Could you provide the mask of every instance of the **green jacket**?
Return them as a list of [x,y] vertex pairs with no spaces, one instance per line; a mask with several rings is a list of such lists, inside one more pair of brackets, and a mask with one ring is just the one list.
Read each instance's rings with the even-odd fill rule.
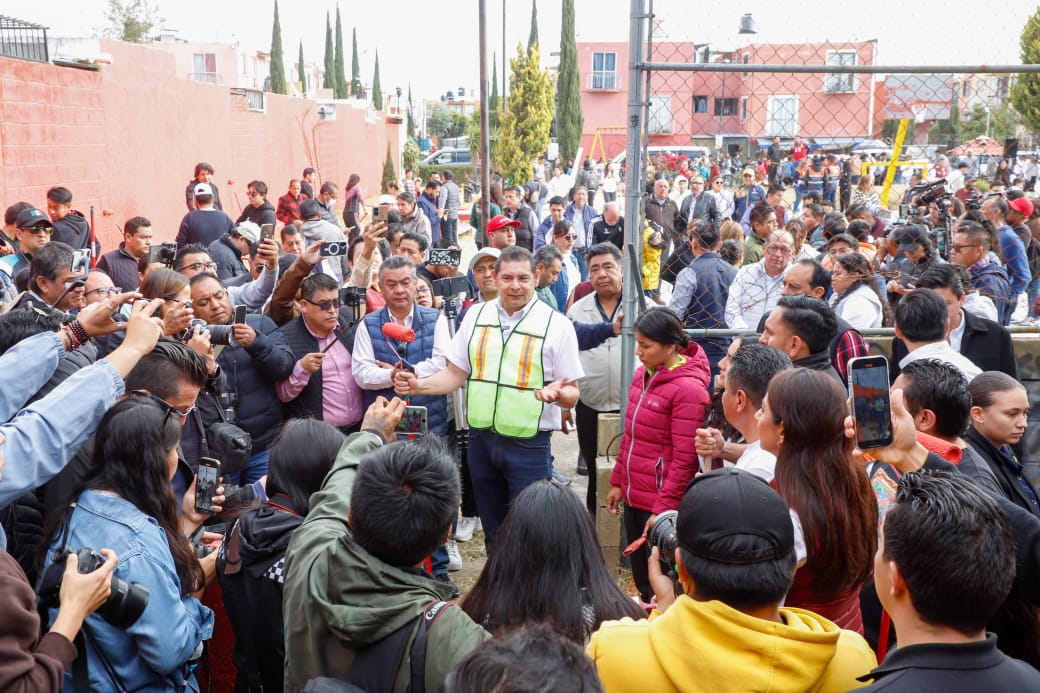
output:
[[753,230],[746,240],[744,246],[744,253],[743,266],[754,264],[761,260],[764,254],[764,247],[765,241],[758,236]]
[[[451,587],[418,573],[393,567],[370,555],[353,541],[347,522],[351,493],[358,464],[365,454],[384,444],[377,434],[362,431],[347,438],[320,490],[312,496],[310,512],[293,536],[286,553],[283,607],[286,643],[285,690],[300,691],[308,679],[320,676],[345,677],[354,659],[356,649],[374,643],[419,616],[430,602],[451,599]],[[491,636],[457,607],[446,608],[427,633],[426,689],[431,693],[441,690],[446,676],[456,663]],[[410,673],[410,641],[395,683],[394,692],[405,693],[408,689]]]

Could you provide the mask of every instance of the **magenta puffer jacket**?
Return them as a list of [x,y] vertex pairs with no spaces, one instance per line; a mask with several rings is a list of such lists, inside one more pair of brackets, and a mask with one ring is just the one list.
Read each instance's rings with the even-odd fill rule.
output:
[[611,476],[611,485],[621,487],[625,505],[657,514],[666,510],[678,509],[685,488],[698,470],[699,464],[695,448],[695,432],[703,423],[709,401],[710,367],[703,350],[691,343],[686,362],[672,370],[660,369],[649,375],[643,365],[635,371],[629,393],[624,431],[620,443],[620,452]]

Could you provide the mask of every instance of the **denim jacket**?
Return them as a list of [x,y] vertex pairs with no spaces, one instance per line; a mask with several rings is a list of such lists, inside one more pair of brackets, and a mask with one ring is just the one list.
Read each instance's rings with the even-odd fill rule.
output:
[[[106,411],[124,391],[124,383],[118,372],[107,362],[102,360],[75,373],[45,397],[19,411],[18,407],[39,388],[25,394],[26,386],[46,373],[44,383],[53,371],[60,354],[64,353],[59,339],[53,334],[41,334],[28,339],[11,349],[0,361],[0,386],[8,393],[8,399],[0,398],[5,418],[17,413],[10,421],[0,424],[0,432],[4,437],[3,452],[5,463],[0,481],[0,508],[4,507],[25,493],[39,487],[59,473],[94,431]],[[16,366],[9,366],[7,356],[24,356]],[[6,548],[6,537],[0,529],[0,548]],[[21,349],[31,346],[38,350],[27,356]]]
[[[123,580],[142,583],[149,591],[148,603],[139,619],[126,630],[117,629],[95,613],[84,622],[90,690],[114,690],[115,686],[98,656],[99,648],[128,691],[180,691],[184,681],[184,665],[203,641],[211,637],[214,619],[213,612],[191,596],[182,596],[182,589],[164,533],[155,519],[148,516],[127,500],[111,494],[88,490],[81,494],[71,519],[66,548],[112,548],[120,558],[114,574]],[[73,691],[72,671],[66,671],[63,690]],[[63,533],[59,531],[50,548],[51,552],[59,548]],[[50,608],[47,620],[52,624],[58,610]],[[189,675],[188,690],[198,690],[193,677]]]

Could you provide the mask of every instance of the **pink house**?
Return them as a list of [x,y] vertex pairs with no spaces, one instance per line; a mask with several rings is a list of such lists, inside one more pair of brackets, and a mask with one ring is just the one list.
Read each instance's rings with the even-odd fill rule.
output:
[[[651,145],[675,145],[694,144],[724,150],[735,144],[748,151],[767,145],[774,134],[786,140],[797,134],[820,146],[837,146],[870,137],[873,130],[872,76],[844,74],[793,74],[698,72],[657,72],[652,75],[649,94],[648,140]],[[586,42],[577,44],[585,126],[582,141],[587,156],[611,159],[625,149],[625,117],[627,112],[629,51],[627,42]],[[653,62],[687,63],[698,62],[805,65],[870,65],[875,61],[876,42],[859,42],[816,44],[751,44],[726,53],[713,53],[709,47],[677,42],[654,43]]]

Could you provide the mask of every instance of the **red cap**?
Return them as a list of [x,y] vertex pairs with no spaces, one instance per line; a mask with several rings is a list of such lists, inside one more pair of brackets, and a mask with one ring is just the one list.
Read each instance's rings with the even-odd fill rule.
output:
[[1034,205],[1030,200],[1024,197],[1023,197],[1008,201],[1009,207],[1022,214],[1027,218],[1031,217],[1034,211]]
[[504,215],[498,215],[491,219],[488,225],[487,233],[490,234],[507,226],[518,227],[520,226],[520,220],[513,220]]

